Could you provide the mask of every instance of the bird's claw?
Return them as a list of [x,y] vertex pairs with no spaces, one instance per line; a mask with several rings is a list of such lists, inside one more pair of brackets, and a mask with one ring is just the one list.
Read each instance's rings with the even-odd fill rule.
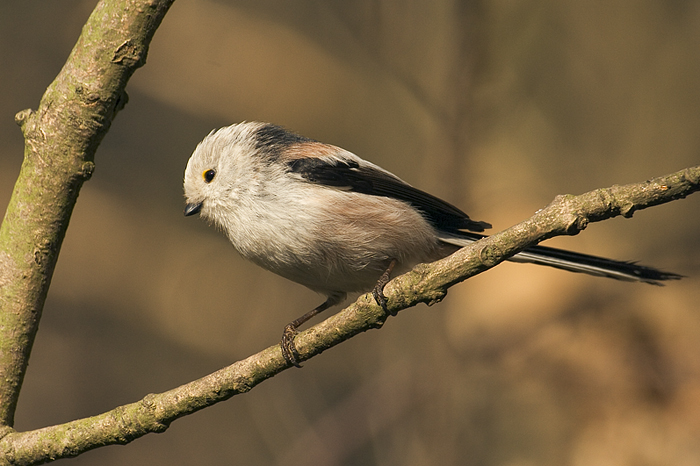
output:
[[296,367],[302,367],[299,362],[300,356],[294,343],[294,340],[298,332],[296,327],[289,323],[284,329],[282,338],[280,342],[280,347],[285,361]]
[[397,314],[388,310],[387,304],[387,300],[383,292],[384,284],[377,283],[373,289],[372,294],[377,304],[387,313],[393,316]]
[[387,306],[387,300],[384,294],[383,290],[386,285],[390,280],[392,271],[396,265],[397,261],[393,258],[385,272],[384,272],[375,285],[372,291],[373,296],[378,305],[388,314],[394,317],[397,313],[389,310]]

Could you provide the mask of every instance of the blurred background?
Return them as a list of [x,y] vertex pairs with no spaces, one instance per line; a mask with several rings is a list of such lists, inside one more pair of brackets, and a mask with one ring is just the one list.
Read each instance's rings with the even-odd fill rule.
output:
[[[16,428],[26,430],[93,415],[188,382],[278,342],[284,324],[321,302],[322,297],[241,260],[224,237],[197,218],[183,218],[182,173],[193,148],[211,129],[244,120],[268,120],[319,140],[344,147],[398,174],[404,179],[463,208],[472,218],[492,222],[496,232],[529,217],[561,193],[575,194],[670,173],[700,161],[700,3],[688,0],[503,1],[275,0],[177,0],[156,34],[145,67],[137,71],[127,88],[131,98],[97,152],[95,176],[82,189],[57,266],[19,404]],[[144,437],[126,446],[108,446],[62,462],[79,465],[171,464],[246,465],[700,465],[700,194],[683,200],[591,226],[577,237],[557,238],[546,244],[651,265],[688,276],[662,287],[600,279],[528,265],[505,264],[451,289],[442,304],[406,310],[379,330],[366,333],[231,400],[175,422],[166,433]],[[44,90],[62,67],[96,0],[28,0],[0,3],[0,202],[4,211],[22,161],[23,139],[12,118],[19,109],[36,108]]]

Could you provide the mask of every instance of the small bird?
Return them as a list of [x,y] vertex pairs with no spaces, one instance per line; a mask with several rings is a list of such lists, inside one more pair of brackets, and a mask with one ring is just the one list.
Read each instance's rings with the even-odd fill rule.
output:
[[[382,290],[392,272],[404,272],[419,263],[440,259],[483,237],[479,232],[491,227],[489,223],[473,220],[458,208],[405,182],[395,175],[342,148],[312,140],[270,123],[244,122],[213,131],[199,143],[188,162],[184,176],[185,216],[197,214],[222,229],[241,256],[268,270],[326,296],[325,302],[286,326],[280,345],[286,362],[299,367],[299,356],[293,342],[297,329],[313,316],[343,301],[349,292],[373,291],[375,299],[386,310],[386,303]],[[682,276],[627,262],[618,261],[542,246],[533,246],[511,257],[511,261],[526,262],[616,279],[654,284]]]

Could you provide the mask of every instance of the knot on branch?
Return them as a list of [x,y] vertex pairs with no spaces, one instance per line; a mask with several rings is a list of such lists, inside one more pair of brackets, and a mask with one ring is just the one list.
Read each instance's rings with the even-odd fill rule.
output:
[[78,175],[83,181],[89,180],[94,172],[95,168],[95,163],[91,161],[86,161],[82,163]]
[[[624,196],[620,199],[619,193],[625,190],[624,186],[614,185],[611,187],[598,189],[593,192],[598,196],[601,205],[595,210],[600,213],[611,212],[617,210],[620,214],[626,218],[631,218],[637,209],[637,205],[630,199],[626,199]],[[649,185],[649,181],[647,181],[646,185]]]
[[146,408],[151,411],[155,411],[156,401],[156,395],[152,393],[148,393],[141,401],[141,404]]
[[447,294],[447,288],[440,285],[441,272],[436,270],[428,264],[417,264],[409,274],[405,274],[403,277],[410,278],[410,282],[406,283],[402,283],[402,292],[397,294],[397,298],[400,309],[414,305],[421,302],[431,306],[440,302],[444,299]]
[[481,264],[486,268],[491,268],[503,261],[503,255],[500,247],[496,245],[489,247],[485,245],[481,245],[478,251],[478,259]]
[[98,103],[102,100],[100,96],[99,92],[91,90],[90,86],[86,84],[79,82],[75,84],[74,90],[77,97],[83,102],[88,105],[94,105]]
[[576,235],[580,232],[586,228],[589,223],[589,219],[585,216],[578,212],[573,212],[569,215],[567,215],[566,220],[567,223],[565,229],[566,234],[572,236]]
[[560,224],[560,229],[566,234],[572,236],[576,235],[587,227],[590,221],[588,217],[582,213],[579,205],[576,200],[576,196],[568,194],[564,195],[557,195],[548,207],[552,208],[554,215],[558,217]]
[[637,207],[634,203],[630,202],[620,205],[620,213],[623,217],[628,218],[632,218],[634,213],[637,209]]
[[129,67],[133,67],[137,68],[141,66],[145,63],[145,57],[144,48],[140,46],[130,39],[127,39],[116,49],[112,58],[112,62],[124,65]]
[[17,125],[19,125],[23,130],[28,119],[34,114],[33,110],[29,109],[25,109],[20,111],[16,114],[14,118]]
[[152,393],[150,393],[141,400],[141,404],[145,409],[149,419],[149,421],[146,427],[150,432],[160,433],[164,432],[169,426],[169,425],[159,420],[156,414],[158,403],[158,396]]

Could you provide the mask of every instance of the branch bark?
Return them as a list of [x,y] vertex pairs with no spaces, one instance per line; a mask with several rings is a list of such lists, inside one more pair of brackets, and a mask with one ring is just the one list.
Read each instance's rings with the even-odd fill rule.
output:
[[[621,215],[631,217],[635,211],[683,198],[700,189],[700,165],[640,183],[595,190],[579,196],[566,195],[557,197],[552,203],[529,219],[504,231],[474,243],[446,258],[430,264],[421,264],[408,273],[394,279],[385,288],[389,311],[396,312],[420,303],[432,304],[443,299],[449,287],[494,266],[523,249],[550,237],[577,234],[591,222],[600,221]],[[275,345],[200,379],[160,394],[149,394],[140,401],[119,407],[97,416],[28,432],[8,432],[0,441],[0,464],[29,465],[77,455],[85,451],[109,444],[124,444],[152,432],[162,432],[176,419],[250,390],[261,382],[291,367],[283,358],[279,346]],[[374,301],[371,294],[366,294],[344,310],[298,335],[295,342],[302,360],[308,359],[360,333],[383,325],[388,316]]]
[[89,179],[94,169],[94,154],[117,112],[122,109],[128,99],[124,89],[133,72],[145,63],[148,47],[155,31],[174,0],[104,0],[99,2],[83,29],[82,33],[63,68],[55,80],[47,89],[36,111],[26,110],[20,112],[14,117],[22,129],[25,140],[24,161],[0,230],[0,430],[13,426],[17,401],[53,272],[72,211],[82,184]]

